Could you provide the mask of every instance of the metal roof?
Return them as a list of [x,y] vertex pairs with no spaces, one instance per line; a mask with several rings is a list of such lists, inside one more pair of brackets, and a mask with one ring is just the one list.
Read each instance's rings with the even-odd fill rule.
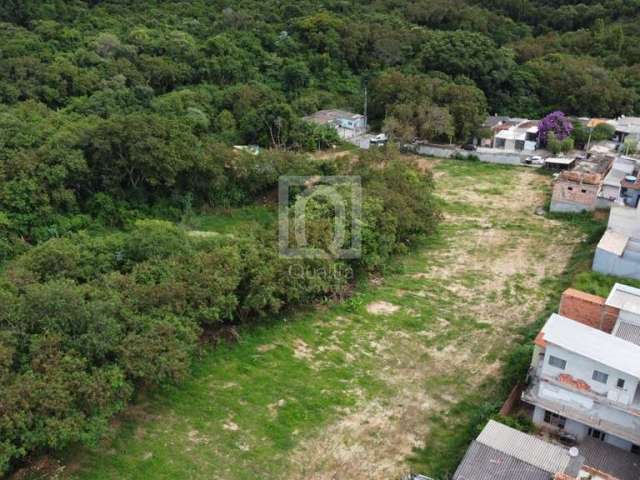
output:
[[640,289],[619,283],[616,283],[612,289],[605,303],[607,305],[625,311],[640,315]]
[[640,346],[640,326],[625,322],[621,322],[618,323],[616,328],[613,334],[617,337]]
[[640,379],[640,347],[615,336],[554,313],[549,319],[542,330],[545,342],[572,352],[606,366]]
[[572,457],[567,449],[548,443],[536,437],[521,432],[500,423],[491,420],[470,447],[455,474],[452,480],[547,480],[556,473],[566,473],[576,477],[584,460],[581,456]]
[[464,458],[453,476],[453,480],[550,480],[551,475],[548,471],[538,468],[478,442],[474,441],[469,448]]
[[525,140],[527,131],[517,129],[513,127],[507,130],[503,130],[496,134],[496,138],[507,140]]
[[567,450],[561,447],[550,444],[541,439],[521,432],[491,419],[476,441],[481,443],[541,469],[552,473],[567,472],[571,464],[572,458]]

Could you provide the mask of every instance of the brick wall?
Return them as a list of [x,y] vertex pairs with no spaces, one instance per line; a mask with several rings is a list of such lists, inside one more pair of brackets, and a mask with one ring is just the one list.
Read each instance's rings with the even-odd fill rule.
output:
[[605,298],[583,292],[573,289],[567,289],[563,294],[561,299],[559,313],[564,316],[579,322],[602,330],[608,333],[611,333],[615,325],[619,313],[618,309],[611,307],[605,306]]
[[559,179],[554,183],[552,197],[552,201],[563,202],[569,202],[578,203],[588,207],[595,207],[599,186],[597,185],[583,184]]

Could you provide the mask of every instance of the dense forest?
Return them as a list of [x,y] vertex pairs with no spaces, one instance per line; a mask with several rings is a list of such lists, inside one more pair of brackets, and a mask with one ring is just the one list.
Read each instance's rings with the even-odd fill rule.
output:
[[232,204],[250,200],[251,195],[238,186],[225,145],[248,144],[302,150],[324,147],[336,141],[331,131],[301,122],[300,116],[330,106],[362,111],[365,85],[370,90],[370,124],[402,133],[402,137],[468,140],[488,112],[538,118],[556,109],[575,115],[612,116],[640,111],[640,0],[561,2],[517,0],[380,0],[368,2],[330,1],[123,1],[3,0],[0,9],[0,258],[12,255],[18,237],[30,244],[86,226],[86,215],[120,221],[114,212],[131,204],[166,202],[180,205],[186,195],[198,204]]
[[[248,205],[275,189],[279,175],[349,174],[361,176],[365,185],[363,259],[351,262],[298,260],[311,267],[377,269],[418,237],[433,231],[439,219],[430,176],[399,157],[393,149],[361,155],[357,163],[334,160],[312,162],[300,153],[325,148],[340,141],[333,130],[304,123],[300,117],[322,108],[345,108],[362,113],[366,88],[370,123],[404,137],[466,141],[476,133],[488,113],[537,118],[555,110],[588,117],[640,113],[640,0],[575,1],[521,0],[192,0],[0,0],[0,377],[0,472],[9,470],[28,455],[98,440],[111,416],[122,409],[140,389],[185,377],[202,333],[217,325],[266,319],[287,307],[343,295],[348,286],[343,278],[292,280],[282,273],[291,265],[278,256],[273,231],[237,237],[192,238],[176,222],[192,210]],[[314,210],[317,242],[326,242],[331,214],[321,204]],[[233,144],[257,144],[269,149],[258,157],[232,150]]]

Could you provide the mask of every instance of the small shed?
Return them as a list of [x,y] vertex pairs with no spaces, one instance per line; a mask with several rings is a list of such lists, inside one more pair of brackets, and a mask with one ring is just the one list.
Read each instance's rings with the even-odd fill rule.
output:
[[574,167],[576,160],[575,158],[565,157],[548,157],[545,161],[545,168],[556,171],[567,170],[571,169]]

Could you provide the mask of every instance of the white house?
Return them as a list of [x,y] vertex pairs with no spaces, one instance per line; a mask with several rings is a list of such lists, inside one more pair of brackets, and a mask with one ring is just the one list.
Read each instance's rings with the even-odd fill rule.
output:
[[640,454],[640,345],[627,340],[620,333],[623,329],[628,336],[628,330],[640,329],[640,289],[633,300],[625,289],[617,287],[606,301],[612,306],[616,304],[622,306],[620,316],[614,330],[618,335],[608,333],[557,314],[551,316],[537,338],[528,387],[523,394],[522,400],[534,406],[533,421],[538,425],[573,435],[578,442],[601,442],[625,451]]
[[334,127],[342,139],[350,139],[357,137],[366,133],[366,116],[342,110],[330,109],[332,110],[322,110],[303,118],[303,120],[320,125],[329,125]]
[[536,150],[538,138],[538,121],[523,120],[515,125],[507,125],[495,134],[493,147],[497,149],[519,152],[520,151],[532,152]]

